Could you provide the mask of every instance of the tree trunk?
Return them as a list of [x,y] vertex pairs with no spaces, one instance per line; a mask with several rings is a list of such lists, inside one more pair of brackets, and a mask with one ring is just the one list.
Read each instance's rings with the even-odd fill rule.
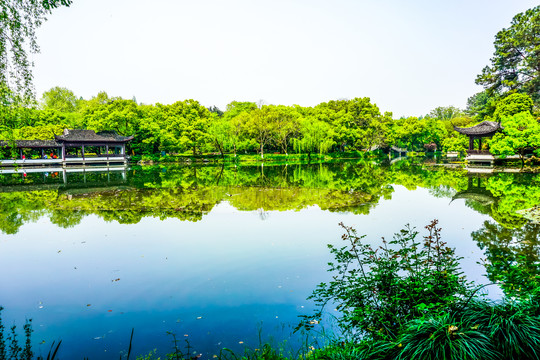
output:
[[216,146],[217,146],[222,158],[223,160],[224,158],[224,154],[223,150],[221,146],[217,140],[216,138],[215,140]]

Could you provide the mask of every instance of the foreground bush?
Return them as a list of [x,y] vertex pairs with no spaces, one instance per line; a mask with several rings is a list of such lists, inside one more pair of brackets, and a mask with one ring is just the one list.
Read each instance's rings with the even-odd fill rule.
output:
[[364,236],[358,236],[354,229],[341,225],[346,230],[342,240],[348,241],[348,246],[338,247],[328,246],[335,257],[335,262],[330,264],[330,271],[335,274],[330,282],[320,284],[311,296],[319,307],[313,317],[305,316],[300,327],[313,328],[321,317],[327,304],[335,304],[341,313],[337,323],[348,341],[312,352],[311,359],[339,360],[355,359],[378,360],[395,359],[444,360],[482,360],[513,359],[540,360],[540,288],[518,301],[505,300],[496,304],[476,295],[481,287],[466,281],[459,266],[459,256],[441,240],[440,230],[435,219],[430,225],[426,226],[427,233],[420,244],[416,239],[419,233],[407,226],[389,242],[383,239],[383,245],[375,249],[363,243]]
[[341,313],[338,323],[341,329],[354,339],[395,340],[403,327],[410,321],[426,315],[453,312],[475,293],[478,287],[466,280],[459,266],[460,258],[455,255],[455,251],[447,246],[441,239],[440,229],[436,220],[426,227],[427,233],[421,242],[417,240],[418,232],[408,226],[395,235],[393,240],[388,242],[383,238],[383,245],[375,248],[362,242],[365,236],[359,236],[354,229],[340,224],[346,231],[342,238],[349,244],[343,247],[328,246],[336,261],[330,264],[329,271],[334,272],[333,280],[328,283],[321,283],[309,298],[314,300],[319,310],[312,316],[305,316],[301,325],[309,329],[313,323],[313,318],[320,320],[328,303],[335,304]]

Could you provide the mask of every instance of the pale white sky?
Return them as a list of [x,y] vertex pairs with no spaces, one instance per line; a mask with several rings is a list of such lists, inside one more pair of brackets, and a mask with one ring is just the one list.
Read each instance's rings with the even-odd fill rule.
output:
[[135,97],[138,102],[168,104],[179,100],[196,99],[206,106],[215,105],[223,109],[231,101],[263,101],[273,104],[313,106],[321,102],[341,98],[370,97],[382,111],[392,111],[395,117],[426,114],[435,107],[451,105],[464,108],[468,97],[481,90],[473,81],[492,56],[494,35],[504,27],[508,27],[514,15],[539,4],[536,0],[343,0],[189,0],[74,0],[71,7],[55,10],[37,34],[42,53],[35,55],[35,85],[38,97],[53,86],[63,86],[88,99],[104,89],[110,96]]

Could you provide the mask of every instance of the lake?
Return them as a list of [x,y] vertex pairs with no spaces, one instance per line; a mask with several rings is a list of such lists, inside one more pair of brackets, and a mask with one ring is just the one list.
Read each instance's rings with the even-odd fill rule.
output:
[[314,305],[306,299],[318,283],[328,280],[327,264],[331,258],[326,244],[340,245],[342,230],[337,223],[355,227],[371,244],[379,244],[382,237],[390,238],[408,223],[420,230],[434,219],[438,219],[444,241],[456,249],[468,279],[482,284],[499,283],[485,288],[489,297],[518,296],[539,281],[539,225],[522,212],[540,204],[540,178],[535,173],[502,173],[472,174],[460,168],[404,160],[388,165],[364,160],[308,165],[166,165],[120,169],[75,171],[0,173],[0,303],[4,325],[22,327],[27,319],[32,319],[34,352],[46,354],[53,341],[62,339],[60,358],[117,359],[120,352],[127,350],[131,331],[134,327],[133,353],[140,354],[156,349],[159,355],[171,351],[174,333],[184,350],[188,340],[194,355],[202,354],[202,359],[212,358],[223,347],[240,350],[246,346],[257,348],[260,337],[293,350],[302,334],[290,335],[300,315],[310,314]]

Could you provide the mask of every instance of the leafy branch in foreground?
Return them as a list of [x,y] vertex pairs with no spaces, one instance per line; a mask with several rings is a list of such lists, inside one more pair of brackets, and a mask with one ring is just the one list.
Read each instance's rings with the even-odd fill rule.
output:
[[311,328],[320,319],[327,304],[334,304],[341,315],[338,319],[338,325],[354,339],[395,340],[402,328],[412,320],[455,311],[475,295],[475,285],[465,279],[459,265],[460,258],[455,255],[455,250],[449,247],[442,240],[436,219],[424,228],[428,231],[421,242],[417,240],[418,232],[408,225],[394,236],[393,240],[387,241],[383,238],[382,245],[376,248],[362,242],[365,236],[359,236],[354,228],[339,224],[346,232],[341,238],[350,244],[343,247],[328,246],[336,261],[329,264],[329,271],[335,273],[330,283],[320,283],[309,298],[314,300],[317,306],[314,316],[304,316],[299,327]]

